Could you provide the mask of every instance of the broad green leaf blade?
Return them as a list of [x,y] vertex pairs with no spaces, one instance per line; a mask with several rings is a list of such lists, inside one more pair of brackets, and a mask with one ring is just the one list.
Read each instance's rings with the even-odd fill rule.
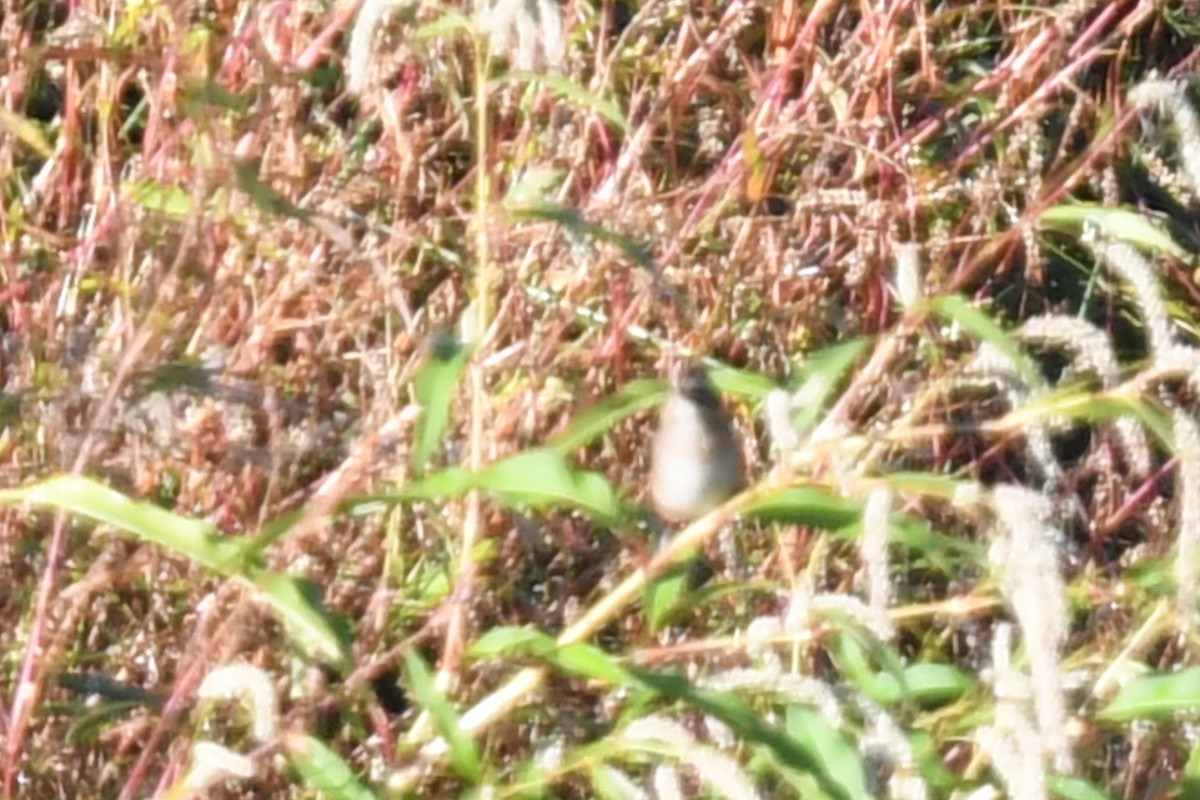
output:
[[469,358],[469,351],[448,337],[441,337],[436,340],[429,357],[414,379],[413,391],[423,411],[416,425],[416,439],[411,455],[410,463],[415,474],[423,473],[449,422],[454,395]]
[[354,773],[340,756],[315,737],[293,732],[284,733],[283,748],[289,762],[299,775],[303,783],[322,797],[332,800],[375,800],[375,795],[359,781]]
[[654,274],[659,274],[660,270],[647,247],[628,236],[610,231],[585,219],[578,211],[555,203],[540,203],[521,208],[511,209],[509,212],[513,219],[519,221],[549,221],[563,226],[575,236],[582,238],[590,238],[615,247],[634,264]]
[[447,699],[436,687],[429,669],[416,652],[408,648],[404,654],[407,673],[413,697],[429,714],[438,730],[448,744],[450,761],[458,775],[472,783],[477,783],[482,776],[482,764],[474,742],[462,729],[457,714]]
[[763,401],[770,392],[777,388],[775,383],[771,378],[755,372],[739,369],[705,359],[704,363],[713,384],[720,392],[731,394],[758,402]]
[[387,493],[357,498],[345,508],[356,514],[373,509],[375,504],[403,501],[449,499],[460,497],[473,489],[485,491],[507,506],[538,508],[574,508],[586,513],[599,522],[613,524],[624,514],[623,504],[610,483],[599,473],[571,467],[560,452],[549,449],[533,449],[501,460],[476,474],[458,467],[448,468]]
[[1043,228],[1078,236],[1083,232],[1085,224],[1094,224],[1106,238],[1122,240],[1144,251],[1163,253],[1182,260],[1189,260],[1190,254],[1178,244],[1161,224],[1149,216],[1131,209],[1106,207],[1096,203],[1068,203],[1052,207],[1042,213],[1039,222]]
[[244,549],[247,559],[253,558],[264,552],[273,544],[282,539],[311,514],[311,508],[301,507],[266,521],[256,534],[245,542]]
[[501,201],[501,206],[508,212],[519,211],[538,206],[545,203],[552,202],[550,198],[554,188],[562,183],[566,171],[561,169],[539,168],[530,168],[523,171],[514,182],[510,184]]
[[593,679],[616,685],[630,685],[634,683],[634,677],[611,656],[593,645],[582,643],[561,646],[548,634],[529,627],[502,627],[487,632],[472,644],[468,652],[472,658],[481,659],[505,656],[510,657],[531,656],[571,674]]
[[252,98],[231,91],[217,83],[210,81],[197,81],[186,84],[182,91],[184,102],[190,116],[198,117],[207,112],[211,113],[213,109],[222,109],[233,112],[238,115],[244,115],[253,105]]
[[620,773],[613,768],[605,764],[597,764],[591,766],[587,773],[590,779],[593,792],[599,800],[629,800],[630,796],[628,787],[620,779]]
[[794,705],[788,707],[786,715],[786,727],[789,734],[808,754],[814,763],[813,772],[821,778],[826,790],[838,797],[867,800],[872,797],[867,785],[866,768],[856,748],[851,744],[817,712],[811,709]]
[[1172,673],[1144,675],[1133,679],[1123,686],[1110,704],[1100,712],[1099,718],[1117,722],[1125,722],[1137,719],[1169,719],[1181,714],[1190,714],[1200,710],[1200,667],[1193,667]]
[[697,688],[677,675],[638,671],[633,674],[650,689],[668,698],[682,702],[719,719],[748,742],[764,746],[784,765],[814,774],[825,792],[838,800],[867,800],[870,796],[865,787],[865,773],[854,749],[842,739],[841,735],[814,713],[809,714],[817,720],[800,739],[793,732],[769,724],[739,698],[731,694]]
[[804,433],[814,426],[837,389],[847,377],[852,367],[869,347],[870,339],[858,338],[828,347],[809,357],[799,372],[799,387],[794,396],[804,397],[804,404],[794,415],[793,424],[798,432]]
[[916,494],[933,497],[945,500],[952,500],[962,482],[952,478],[934,473],[900,471],[880,476],[879,480],[899,494]]
[[436,19],[417,28],[413,31],[414,40],[445,39],[451,40],[458,37],[470,38],[474,29],[470,18],[455,10],[447,9]]
[[114,527],[144,541],[164,547],[198,564],[223,574],[230,574],[242,566],[243,543],[222,537],[211,524],[175,514],[150,503],[134,500],[93,480],[81,476],[61,475],[28,486],[0,491],[0,505],[11,505],[24,502],[77,514]]
[[880,685],[894,687],[896,694],[902,698],[905,689],[908,697],[921,707],[930,707],[944,704],[959,698],[974,686],[974,682],[969,674],[950,664],[924,663],[908,665],[902,671],[903,691],[900,683],[892,674],[884,672],[879,674]]
[[894,519],[891,526],[890,541],[918,553],[927,561],[929,566],[947,574],[954,574],[961,569],[963,560],[982,566],[986,564],[986,548],[977,543],[935,531],[926,520],[913,516],[901,515],[898,519]]
[[866,649],[858,638],[850,634],[844,634],[836,638],[834,649],[836,661],[851,681],[871,699],[884,706],[893,706],[905,701],[911,701],[922,707],[932,707],[953,701],[969,690],[974,684],[970,676],[956,667],[946,664],[924,663],[902,666],[895,660],[896,670],[875,671],[869,663]]
[[40,127],[34,121],[0,106],[0,131],[4,131],[12,135],[43,159],[50,159],[53,155],[53,148],[44,135]]
[[312,582],[285,574],[271,571],[262,571],[248,580],[277,615],[289,637],[302,651],[323,662],[344,667],[350,663],[349,651],[342,631],[344,627],[337,618],[326,609],[319,595],[319,589]]
[[467,470],[460,467],[451,467],[432,474],[420,480],[399,487],[392,492],[376,496],[380,499],[406,501],[421,500],[448,499],[461,497],[477,486],[476,476]]
[[1091,423],[1110,422],[1128,416],[1134,416],[1166,449],[1174,449],[1174,436],[1170,419],[1149,404],[1137,398],[1115,393],[1099,394],[1074,388],[1067,388],[1037,397],[1006,415],[1003,423],[1007,425],[1020,424],[1027,420],[1044,422],[1053,415]]
[[1081,779],[1059,776],[1048,776],[1047,781],[1047,787],[1053,796],[1067,800],[1113,800],[1112,796],[1088,782]]
[[536,508],[571,507],[578,508],[602,523],[613,523],[622,516],[622,505],[612,485],[599,473],[574,468],[570,466],[559,452],[546,449],[535,449],[514,455],[483,470],[476,478],[477,487],[495,496],[503,502]]
[[827,529],[837,529],[858,523],[862,513],[863,505],[861,501],[832,494],[826,490],[814,487],[788,487],[766,493],[757,497],[747,505],[743,513],[747,516],[811,525]]
[[937,797],[949,796],[962,783],[960,776],[949,770],[943,762],[942,753],[939,749],[933,736],[925,732],[920,731],[908,733],[908,738],[914,757],[919,766],[921,776],[936,793]]
[[668,626],[679,608],[681,599],[685,596],[689,580],[688,569],[676,567],[647,587],[645,604],[648,625],[652,633],[656,633]]
[[851,683],[876,703],[887,705],[893,705],[904,698],[905,687],[893,677],[893,685],[889,686],[883,683],[870,664],[866,647],[858,636],[848,631],[844,631],[835,637],[832,652],[835,662]]
[[1030,387],[1042,387],[1045,382],[1035,363],[1026,355],[1014,339],[997,325],[991,318],[973,306],[960,294],[938,296],[929,301],[929,306],[935,314],[943,319],[957,324],[973,336],[992,345],[1009,359]]
[[554,651],[557,645],[553,637],[546,633],[531,627],[519,627],[505,626],[488,630],[472,643],[468,650],[469,656],[474,659],[483,659],[533,654],[543,656]]
[[585,643],[576,643],[557,648],[548,659],[552,664],[564,672],[600,681],[616,686],[630,686],[636,683],[633,675],[609,655],[596,646]]
[[666,384],[660,380],[636,380],[627,384],[615,393],[578,414],[567,429],[553,438],[548,444],[548,448],[568,455],[578,448],[588,444],[629,417],[662,401],[667,392]]
[[1200,797],[1200,744],[1193,747],[1183,770],[1182,797]]
[[530,84],[544,86],[559,99],[567,101],[597,114],[623,133],[627,131],[628,123],[620,109],[614,102],[596,95],[564,76],[548,73],[526,72],[510,72],[497,82],[500,85],[507,80],[515,80]]
[[186,219],[192,210],[192,199],[182,187],[163,185],[151,180],[124,181],[122,188],[134,202],[146,209],[179,221]]

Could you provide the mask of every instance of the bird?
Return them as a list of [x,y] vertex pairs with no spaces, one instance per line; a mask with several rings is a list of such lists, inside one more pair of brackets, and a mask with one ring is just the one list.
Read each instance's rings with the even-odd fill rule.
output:
[[650,488],[651,505],[662,519],[671,523],[689,522],[712,510],[745,486],[745,465],[740,441],[722,399],[713,386],[704,367],[695,363],[682,363],[673,372],[669,393],[661,409],[657,430],[652,442]]

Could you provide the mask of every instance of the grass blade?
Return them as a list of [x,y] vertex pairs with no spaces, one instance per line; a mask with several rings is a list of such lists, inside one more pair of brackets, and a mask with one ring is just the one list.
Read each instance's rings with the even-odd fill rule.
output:
[[407,673],[413,697],[430,715],[439,732],[449,744],[449,753],[451,764],[460,776],[473,783],[477,783],[482,776],[482,764],[474,743],[462,729],[457,715],[450,703],[434,684],[432,675],[422,659],[409,648],[404,655]]
[[240,567],[244,551],[241,543],[221,536],[215,527],[205,522],[184,517],[147,502],[135,501],[116,491],[86,477],[71,475],[60,475],[41,482],[13,489],[0,490],[0,505],[10,505],[24,502],[76,514],[132,534],[140,540],[164,547],[196,563],[222,574],[230,574]]
[[303,783],[321,796],[336,800],[373,800],[376,796],[358,780],[355,774],[341,757],[318,739],[304,734],[289,733],[284,736],[284,748],[288,761],[300,776]]
[[1030,387],[1041,387],[1044,381],[1038,368],[1013,339],[988,316],[973,306],[962,295],[943,295],[929,301],[930,308],[940,317],[950,322],[957,324],[973,336],[994,346],[1012,362]]
[[1172,673],[1145,675],[1132,680],[1123,686],[1110,704],[1099,713],[1100,718],[1116,722],[1125,722],[1137,719],[1170,719],[1182,713],[1194,713],[1200,709],[1200,667],[1193,667]]
[[845,742],[839,733],[812,711],[796,717],[802,721],[794,727],[790,723],[787,730],[769,724],[740,699],[732,695],[698,688],[679,676],[639,671],[634,673],[639,681],[665,697],[682,702],[719,719],[747,741],[764,746],[785,765],[811,773],[817,778],[825,792],[840,800],[865,800],[871,796],[866,790],[865,771],[852,746]]
[[1129,209],[1108,207],[1095,203],[1067,203],[1051,207],[1042,213],[1039,222],[1043,228],[1066,233],[1075,237],[1081,236],[1087,224],[1095,225],[1107,238],[1125,241],[1145,251],[1162,253],[1182,260],[1189,260],[1190,254],[1173,239],[1166,229],[1148,215]]
[[469,351],[451,338],[443,336],[436,340],[429,357],[414,379],[413,388],[416,399],[423,411],[417,423],[416,439],[411,455],[410,465],[416,474],[423,473],[449,422],[453,398],[469,358]]

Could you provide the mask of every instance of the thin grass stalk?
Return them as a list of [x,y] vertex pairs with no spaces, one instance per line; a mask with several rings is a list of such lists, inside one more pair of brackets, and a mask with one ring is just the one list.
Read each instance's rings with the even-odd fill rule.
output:
[[[477,33],[474,39],[475,126],[474,241],[476,262],[474,320],[476,350],[469,368],[471,402],[468,465],[473,472],[484,466],[484,436],[487,399],[482,360],[485,352],[483,341],[491,321],[493,274],[488,218],[491,199],[491,188],[489,168],[488,69],[490,53],[486,39]],[[482,499],[479,491],[472,491],[467,495],[460,549],[460,556],[455,588],[456,598],[449,620],[437,682],[439,689],[448,690],[458,669],[467,634],[466,607],[473,593],[476,575],[474,552],[482,526]]]

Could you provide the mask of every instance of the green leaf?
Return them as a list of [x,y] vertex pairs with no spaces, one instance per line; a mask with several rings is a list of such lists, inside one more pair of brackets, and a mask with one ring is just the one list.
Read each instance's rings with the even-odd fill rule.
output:
[[242,566],[243,548],[241,543],[221,536],[214,526],[202,521],[183,517],[146,502],[132,500],[120,493],[83,476],[62,475],[19,488],[0,490],[0,505],[12,505],[23,502],[73,513],[113,526],[151,544],[162,546],[199,564],[222,574],[230,574]]
[[397,501],[438,500],[460,497],[474,489],[485,491],[507,506],[538,508],[577,508],[601,523],[612,524],[624,514],[624,506],[612,486],[600,473],[575,468],[569,465],[560,451],[539,448],[516,454],[474,473],[460,467],[448,468],[385,493],[355,498],[342,509],[353,514],[371,513]]
[[1139,719],[1170,719],[1181,713],[1194,713],[1200,709],[1200,667],[1193,667],[1172,673],[1144,675],[1133,679],[1124,685],[1110,704],[1098,714],[1101,719],[1118,722],[1123,722]]
[[1182,797],[1200,797],[1200,745],[1193,747],[1183,770]]
[[826,793],[840,800],[865,800],[870,797],[865,784],[865,772],[856,752],[842,737],[817,714],[808,711],[801,719],[811,723],[796,730],[790,723],[787,730],[769,724],[735,695],[697,688],[679,676],[641,671],[633,673],[646,686],[664,696],[691,706],[722,721],[745,740],[766,747],[783,765],[812,773]]
[[482,775],[482,764],[473,740],[462,730],[458,716],[449,702],[434,684],[433,677],[422,659],[412,649],[406,649],[404,655],[408,677],[414,700],[428,712],[439,732],[448,744],[450,761],[458,775],[472,783],[478,783]]
[[566,174],[566,169],[531,168],[522,171],[516,180],[510,185],[501,201],[501,206],[507,211],[519,211],[546,203],[554,188],[560,184]]
[[[65,736],[66,742],[72,745],[91,749],[102,746],[98,740],[104,732],[119,724],[122,718],[144,709],[144,704],[137,701],[103,701],[98,703],[88,702],[81,714],[72,719]],[[42,713],[49,713],[49,709],[44,709]]]
[[250,108],[253,102],[250,98],[230,91],[223,86],[211,81],[199,81],[185,85],[182,91],[183,97],[189,116],[197,117],[212,109],[224,109],[243,116]]
[[927,561],[929,566],[946,574],[956,574],[961,568],[961,561],[965,559],[974,564],[982,565],[986,563],[986,549],[977,543],[934,531],[926,520],[902,514],[892,521],[890,541],[918,553]]
[[585,219],[577,210],[555,203],[548,202],[508,210],[514,221],[545,221],[555,223],[564,227],[575,237],[582,239],[592,239],[613,246],[634,264],[658,276],[661,272],[648,247],[626,235],[610,231]]
[[335,630],[334,619],[298,580],[284,574],[260,570],[248,554],[253,541],[223,538],[209,523],[180,516],[149,503],[132,500],[120,493],[82,476],[63,475],[21,488],[0,490],[0,505],[24,502],[69,512],[106,524],[148,543],[164,547],[221,575],[238,578],[257,589],[302,650],[336,664],[346,664],[347,653]]
[[0,105],[0,130],[9,133],[43,159],[49,159],[53,157],[54,149],[44,135],[37,123]]
[[453,398],[469,358],[469,352],[450,337],[436,337],[431,354],[414,379],[413,388],[416,399],[423,411],[417,423],[415,443],[412,450],[410,463],[415,474],[423,473],[449,422]]
[[547,449],[536,449],[514,455],[485,469],[477,476],[476,486],[509,504],[537,508],[566,506],[580,508],[599,522],[614,523],[622,514],[622,505],[611,484],[599,473],[574,468],[570,466],[559,452]]
[[1083,232],[1085,224],[1094,224],[1105,237],[1124,241],[1147,252],[1160,252],[1182,260],[1190,260],[1190,254],[1173,239],[1164,226],[1147,215],[1131,209],[1106,207],[1096,203],[1067,203],[1052,207],[1042,213],[1039,222],[1043,228],[1078,236]]
[[272,571],[261,571],[248,580],[261,594],[277,615],[292,641],[305,653],[326,663],[342,666],[349,666],[350,659],[344,625],[328,611],[319,595],[319,588],[311,581]]
[[1054,796],[1068,800],[1113,800],[1112,796],[1088,782],[1081,779],[1059,776],[1048,776],[1047,781],[1047,787]]
[[474,29],[469,17],[455,10],[447,9],[437,19],[416,28],[413,33],[414,39],[422,41],[433,39],[453,39],[459,37],[470,37]]
[[599,681],[616,686],[630,686],[635,684],[634,676],[612,657],[596,646],[585,643],[576,643],[560,647],[550,654],[549,661],[561,670],[568,673]]
[[183,188],[176,186],[167,186],[151,180],[133,180],[122,182],[122,188],[134,202],[146,209],[176,220],[185,220],[192,211],[192,199]]
[[627,787],[617,781],[611,769],[601,768],[607,765],[598,764],[589,768],[588,773],[595,796],[601,800],[628,800],[629,794]]
[[259,177],[259,165],[251,161],[235,161],[233,165],[236,185],[249,196],[253,204],[265,213],[274,216],[279,216],[304,220],[308,220],[313,216],[310,212],[300,208],[272,188]]
[[757,497],[747,505],[743,513],[748,516],[815,526],[827,529],[838,529],[859,522],[863,507],[862,501],[838,496],[817,487],[788,487],[771,491]]
[[[413,482],[401,486],[389,493],[375,496],[379,499],[407,501],[449,499],[463,496],[476,487],[477,482],[475,474],[461,467],[450,467]],[[362,503],[369,502],[369,498],[362,498],[358,502]]]
[[796,393],[807,399],[805,405],[794,415],[793,424],[797,431],[802,433],[812,428],[820,418],[826,406],[847,377],[851,369],[870,345],[870,339],[862,337],[828,347],[808,358],[799,372],[799,388]]
[[682,598],[686,595],[689,579],[688,571],[685,566],[677,566],[662,577],[652,583],[646,590],[646,611],[647,621],[651,632],[656,633],[668,626],[680,608]]
[[760,402],[777,387],[774,380],[759,373],[735,368],[706,358],[705,363],[710,380],[719,391]]
[[885,474],[879,477],[880,481],[899,494],[919,494],[945,500],[952,500],[962,482],[946,476],[928,472],[904,471],[899,471]]
[[1004,418],[1008,424],[1030,421],[1044,421],[1051,416],[1059,416],[1091,423],[1110,422],[1126,416],[1134,416],[1166,449],[1174,449],[1174,436],[1170,419],[1141,399],[1121,394],[1100,394],[1071,387],[1038,396],[1012,412]]
[[959,776],[947,768],[943,761],[942,754],[934,739],[930,734],[918,731],[908,734],[909,742],[923,778],[936,792],[935,796],[949,796],[961,783]]
[[375,795],[357,779],[355,774],[341,757],[315,737],[288,731],[283,737],[283,748],[289,762],[299,775],[303,783],[321,796],[336,800],[374,800]]
[[579,643],[561,646],[548,634],[529,627],[502,627],[487,632],[472,644],[468,652],[472,658],[480,659],[504,656],[510,657],[531,656],[571,674],[619,686],[634,684],[634,677],[611,656],[593,645],[585,643]]
[[546,447],[568,455],[578,448],[588,444],[634,414],[658,404],[666,396],[667,390],[665,382],[654,379],[632,381],[616,392],[576,415],[569,427],[550,441]]
[[1035,363],[1025,354],[1017,343],[987,315],[973,306],[960,294],[938,296],[929,301],[929,306],[939,317],[956,324],[975,337],[992,345],[1009,359],[1030,387],[1042,387],[1045,382]]
[[502,78],[494,82],[498,87],[510,80],[514,80],[535,86],[540,85],[545,87],[560,100],[564,100],[596,113],[622,133],[627,131],[628,123],[620,109],[614,102],[597,96],[565,76],[547,73],[527,72],[509,72]]
[[485,659],[506,656],[534,654],[543,656],[552,652],[557,646],[555,639],[544,632],[532,627],[503,626],[487,631],[472,643],[468,650],[469,657],[476,659]]
[[825,789],[836,796],[844,798],[870,798],[865,767],[855,747],[851,744],[817,712],[809,708],[793,705],[788,707],[786,715],[786,727],[789,734],[814,762],[813,772],[823,779]]
[[876,672],[870,665],[864,643],[854,634],[846,632],[836,638],[834,652],[838,664],[850,680],[871,699],[884,706],[893,706],[905,701],[911,701],[922,707],[937,706],[957,699],[974,685],[971,677],[953,665],[929,663],[900,666],[898,659],[893,652],[889,660],[895,668]]
[[[893,705],[903,698],[903,685],[884,687],[869,662],[867,648],[858,635],[848,631],[844,631],[836,636],[832,650],[836,664],[850,681],[855,686],[875,702],[887,705]],[[899,680],[893,683],[900,684]]]

